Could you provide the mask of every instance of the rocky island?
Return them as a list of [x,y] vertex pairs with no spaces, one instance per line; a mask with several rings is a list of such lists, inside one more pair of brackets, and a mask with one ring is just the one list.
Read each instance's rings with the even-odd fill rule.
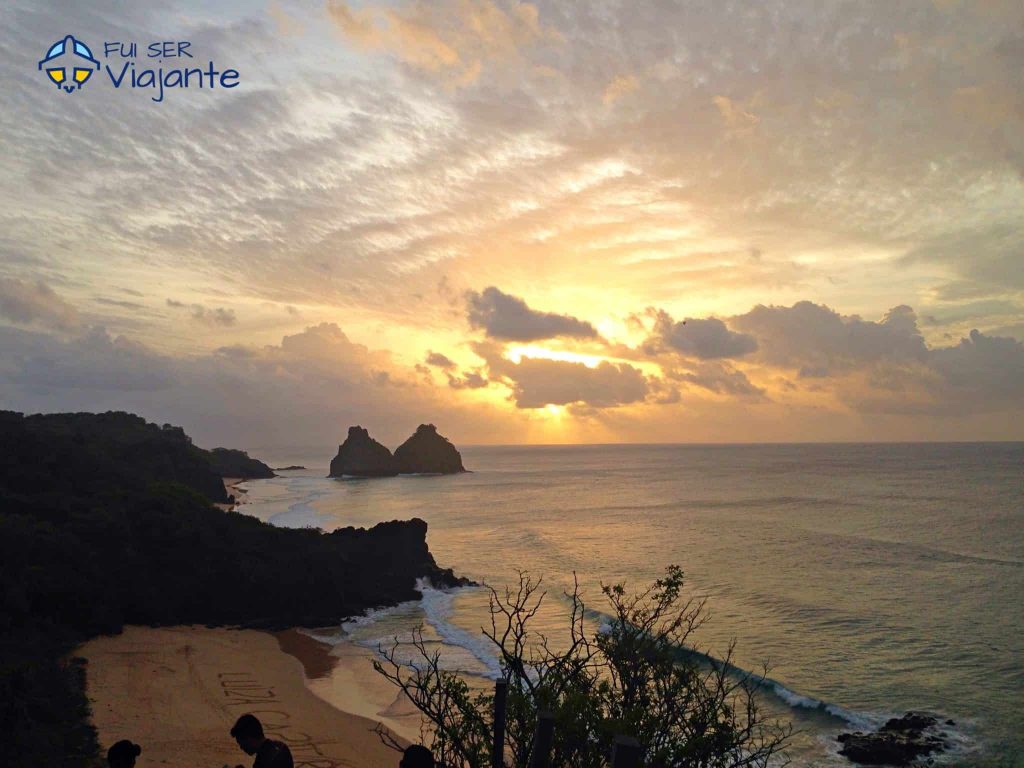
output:
[[400,474],[451,474],[465,472],[460,453],[448,439],[440,435],[433,424],[421,424],[413,435],[396,450],[394,454]]
[[413,435],[409,438],[392,454],[385,446],[371,438],[367,430],[360,426],[350,426],[345,442],[339,446],[338,453],[330,465],[330,477],[388,477],[400,474],[454,474],[466,471],[459,452],[449,440],[438,433],[434,424],[421,424]]
[[370,436],[367,430],[360,426],[351,426],[344,444],[339,445],[338,453],[330,465],[330,477],[352,476],[357,477],[383,477],[394,476],[398,474],[397,466],[394,457],[388,449]]

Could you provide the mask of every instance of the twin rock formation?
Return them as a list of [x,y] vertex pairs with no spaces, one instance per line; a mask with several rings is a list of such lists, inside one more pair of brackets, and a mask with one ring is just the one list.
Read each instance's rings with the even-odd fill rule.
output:
[[367,430],[359,426],[350,427],[345,442],[339,446],[338,454],[330,463],[330,477],[352,476],[357,477],[387,477],[402,474],[451,474],[465,472],[459,452],[450,441],[438,434],[435,425],[424,424],[419,426],[415,433],[392,453],[384,446],[371,438]]

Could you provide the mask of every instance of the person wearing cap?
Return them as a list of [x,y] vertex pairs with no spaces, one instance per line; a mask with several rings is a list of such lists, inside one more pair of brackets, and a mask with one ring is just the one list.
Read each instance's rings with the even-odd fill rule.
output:
[[253,714],[245,714],[240,717],[232,728],[230,734],[245,753],[256,758],[252,768],[294,768],[293,759],[289,749],[283,742],[269,739],[265,737],[261,722]]
[[107,761],[110,768],[134,768],[136,763],[136,759],[141,753],[141,747],[133,743],[129,740],[121,740],[111,746],[107,753]]
[[421,745],[413,745],[405,749],[398,768],[435,768],[435,762],[432,753],[425,747]]

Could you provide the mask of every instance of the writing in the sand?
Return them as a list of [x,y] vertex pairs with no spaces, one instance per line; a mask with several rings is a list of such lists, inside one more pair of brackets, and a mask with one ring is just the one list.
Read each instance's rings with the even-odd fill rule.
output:
[[259,718],[268,736],[279,740],[287,744],[293,756],[295,768],[348,768],[354,764],[344,760],[326,756],[313,738],[291,722],[291,715],[282,709],[273,688],[262,684],[247,672],[220,672],[218,676],[226,701],[226,707],[239,707]]

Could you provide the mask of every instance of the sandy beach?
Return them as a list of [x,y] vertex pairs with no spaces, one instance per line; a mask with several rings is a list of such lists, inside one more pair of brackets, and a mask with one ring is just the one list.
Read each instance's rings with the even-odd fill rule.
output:
[[139,766],[157,765],[186,768],[249,765],[253,761],[236,747],[228,732],[237,717],[249,711],[261,718],[269,735],[290,744],[297,768],[338,768],[345,766],[392,768],[398,764],[399,753],[383,745],[375,730],[377,721],[340,711],[313,694],[307,686],[304,665],[316,674],[326,655],[310,644],[316,642],[291,631],[276,637],[268,632],[194,627],[154,628],[132,626],[118,636],[94,638],[76,652],[88,660],[87,691],[102,748],[126,737],[143,746]]

